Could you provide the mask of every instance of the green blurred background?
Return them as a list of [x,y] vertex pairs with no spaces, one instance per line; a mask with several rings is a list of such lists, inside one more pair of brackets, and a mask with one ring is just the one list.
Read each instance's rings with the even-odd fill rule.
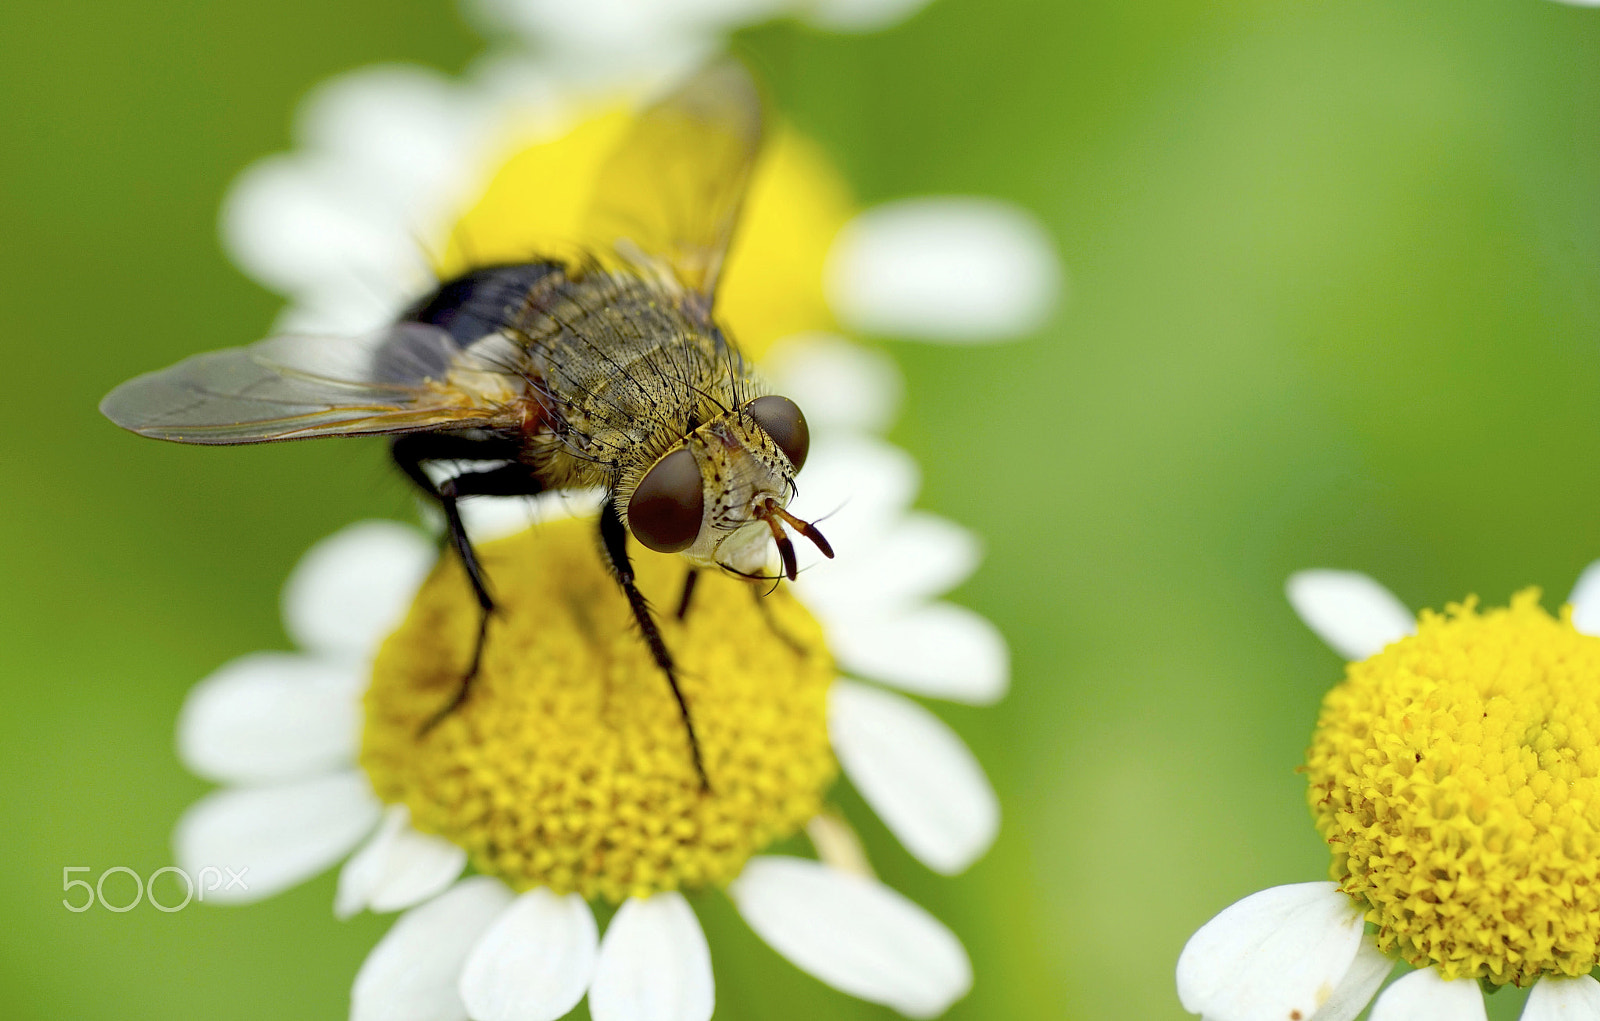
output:
[[[787,112],[829,145],[865,201],[938,191],[993,193],[1039,212],[1072,272],[1071,301],[1036,340],[979,350],[891,344],[909,379],[906,411],[893,435],[924,463],[923,504],[985,533],[988,561],[956,597],[998,621],[1013,642],[1014,692],[994,709],[938,706],[985,762],[1005,806],[1001,840],[966,876],[945,881],[913,862],[873,820],[862,828],[882,874],[955,928],[973,955],[978,983],[951,1018],[1179,1018],[1172,965],[1191,931],[1232,900],[1268,885],[1323,877],[1327,864],[1294,770],[1339,660],[1293,618],[1281,594],[1285,575],[1307,565],[1369,570],[1415,607],[1540,584],[1556,605],[1600,543],[1600,12],[1530,0],[1381,3],[938,1],[884,35],[842,38],[783,23],[741,33]],[[144,876],[168,863],[171,824],[207,786],[183,772],[172,753],[173,718],[189,684],[235,654],[286,645],[276,613],[280,582],[309,543],[362,516],[409,516],[412,502],[374,442],[213,451],[142,442],[100,420],[95,403],[115,382],[193,352],[254,339],[280,304],[229,266],[216,241],[216,210],[231,177],[253,159],[286,147],[296,99],[324,77],[373,61],[412,61],[455,73],[483,47],[448,2],[66,3],[0,6],[0,292],[4,314],[0,615],[4,855],[0,883],[0,1015],[10,1018],[343,1018],[353,972],[390,919],[332,919],[332,874],[252,908],[70,913],[61,906],[62,866],[128,866]],[[759,944],[720,897],[705,898],[722,1018],[890,1015],[820,987]],[[1514,1017],[1522,993],[1493,996],[1491,1017]]]

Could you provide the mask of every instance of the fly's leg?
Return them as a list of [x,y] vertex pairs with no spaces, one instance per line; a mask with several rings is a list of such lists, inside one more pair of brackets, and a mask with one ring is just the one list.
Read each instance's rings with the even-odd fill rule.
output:
[[418,737],[424,736],[464,704],[480,668],[490,619],[496,608],[483,567],[466,531],[458,506],[460,498],[475,496],[520,496],[537,494],[543,488],[526,466],[515,462],[481,471],[463,473],[435,484],[421,468],[422,461],[460,457],[484,457],[480,443],[431,434],[418,434],[399,438],[393,445],[393,457],[405,472],[439,502],[446,521],[447,540],[461,562],[480,608],[480,620],[471,660],[452,699],[421,726]]
[[676,618],[681,621],[685,619],[691,606],[693,596],[699,576],[698,569],[690,568],[687,572],[676,612]]
[[626,528],[614,503],[609,501],[601,511],[599,522],[601,543],[613,574],[624,593],[654,661],[664,674],[676,701],[687,732],[693,764],[703,791],[710,792],[710,786],[705,770],[698,740],[687,703],[679,685],[675,664],[667,648],[647,602],[637,587],[626,545]]
[[480,669],[490,620],[497,607],[489,591],[486,575],[462,521],[458,504],[460,498],[470,496],[503,496],[526,495],[530,481],[528,470],[518,463],[486,471],[465,473],[445,480],[436,486],[436,493],[446,520],[448,540],[461,562],[480,608],[479,626],[470,662],[452,699],[424,723],[418,737],[425,735],[464,704]]
[[438,485],[436,490],[446,521],[448,540],[461,562],[480,608],[479,625],[470,662],[460,681],[454,696],[421,726],[418,737],[425,736],[465,703],[481,665],[482,654],[487,640],[488,624],[497,607],[489,591],[486,576],[460,516],[458,500],[467,493],[462,492],[463,480],[480,478],[487,473],[474,473],[445,480]]

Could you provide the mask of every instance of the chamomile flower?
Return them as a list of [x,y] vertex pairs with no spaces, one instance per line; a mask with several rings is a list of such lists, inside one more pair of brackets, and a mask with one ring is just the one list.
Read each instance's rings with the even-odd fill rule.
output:
[[[227,785],[189,811],[175,834],[180,862],[249,868],[247,899],[268,896],[342,860],[335,912],[405,910],[355,978],[353,1018],[558,1018],[585,997],[595,1018],[705,1019],[715,1002],[710,955],[688,898],[724,890],[759,936],[800,967],[839,989],[917,1017],[938,1015],[971,985],[970,963],[954,934],[873,876],[852,830],[826,798],[841,771],[913,855],[940,873],[959,873],[990,845],[998,825],[997,800],[970,751],[932,712],[859,676],[923,695],[982,703],[1000,697],[1008,681],[1005,646],[987,620],[937,598],[976,566],[976,543],[961,528],[909,509],[918,481],[910,458],[870,436],[891,420],[900,381],[891,361],[839,335],[852,326],[939,339],[996,339],[1028,331],[1049,311],[1059,274],[1049,242],[1029,216],[990,200],[932,200],[858,212],[820,149],[781,124],[772,128],[717,290],[717,315],[770,378],[806,407],[814,438],[800,497],[827,526],[838,559],[759,599],[745,582],[706,574],[687,616],[658,613],[695,726],[708,784],[695,773],[684,720],[593,546],[593,507],[570,495],[463,505],[499,604],[469,700],[435,727],[421,733],[459,684],[476,634],[478,610],[459,568],[416,531],[391,522],[354,526],[312,550],[286,587],[285,624],[302,653],[246,656],[197,686],[180,722],[180,750],[194,769]],[[349,335],[391,320],[421,292],[474,266],[526,260],[581,244],[589,191],[639,99],[700,58],[715,41],[702,34],[682,46],[647,47],[622,65],[558,55],[486,60],[459,81],[410,68],[371,68],[323,85],[301,111],[297,148],[248,169],[227,200],[222,227],[230,251],[250,275],[288,298],[282,330]],[[682,562],[639,551],[639,586],[658,608],[676,605]],[[774,844],[804,831],[821,860],[771,853]],[[594,905],[613,911],[601,936]]]
[[1176,975],[1185,1008],[1215,1021],[1349,1020],[1367,1006],[1397,959],[1415,967],[1376,997],[1372,1021],[1485,1018],[1482,987],[1532,986],[1523,1021],[1600,1019],[1600,984],[1590,974],[1600,962],[1600,697],[1600,568],[1587,570],[1560,615],[1542,609],[1537,590],[1522,591],[1505,608],[1481,609],[1473,599],[1413,618],[1393,595],[1365,575],[1328,570],[1298,573],[1289,582],[1289,600],[1308,625],[1351,663],[1343,680],[1325,698],[1306,764],[1313,817],[1333,853],[1332,880],[1268,888],[1231,906],[1199,930],[1183,950]]
[[[558,1018],[586,995],[594,1018],[706,1019],[715,1001],[710,955],[689,899],[724,890],[756,933],[796,965],[841,990],[917,1017],[936,1016],[970,987],[971,969],[959,940],[930,914],[873,878],[850,828],[826,798],[840,769],[912,854],[939,873],[958,873],[985,851],[999,826],[997,801],[972,753],[939,718],[901,694],[842,674],[870,677],[911,692],[980,703],[1002,695],[1007,672],[1004,643],[982,617],[936,598],[976,566],[973,538],[944,520],[907,509],[918,485],[913,461],[887,444],[858,437],[819,441],[808,462],[805,499],[841,509],[829,522],[839,557],[760,599],[743,580],[705,575],[686,618],[660,613],[700,739],[710,791],[700,789],[682,719],[594,545],[592,507],[571,496],[488,503],[470,524],[500,601],[471,698],[425,736],[418,731],[458,685],[477,630],[477,606],[458,566],[416,529],[386,521],[353,526],[314,547],[286,584],[283,619],[301,653],[259,653],[228,664],[195,688],[179,721],[179,752],[194,770],[225,785],[188,811],[174,835],[179,863],[247,868],[248,890],[230,890],[232,900],[256,900],[311,877],[348,855],[339,878],[335,912],[407,910],[371,954],[353,985],[352,1018]],[[677,558],[636,551],[640,586],[659,608],[674,605],[684,568]],[[772,843],[804,830],[822,860],[767,853]],[[602,937],[592,903],[617,907]]]
[[[484,62],[459,80],[404,66],[361,69],[323,84],[304,103],[297,124],[298,147],[247,168],[228,195],[222,222],[225,245],[245,272],[290,300],[279,327],[298,332],[356,334],[388,321],[435,282],[472,266],[528,259],[581,238],[580,220],[599,166],[628,122],[627,108],[683,70],[682,61],[632,66],[628,73],[581,82],[544,62],[504,57]],[[1040,325],[1053,306],[1062,274],[1050,240],[1030,214],[995,199],[945,196],[908,199],[860,211],[820,147],[781,123],[771,129],[717,294],[717,314],[747,354],[763,359],[776,346],[807,357],[820,340],[824,358],[837,358],[849,331],[949,342],[1022,336]],[[892,364],[860,347],[854,361],[876,361],[875,375],[895,379]]]

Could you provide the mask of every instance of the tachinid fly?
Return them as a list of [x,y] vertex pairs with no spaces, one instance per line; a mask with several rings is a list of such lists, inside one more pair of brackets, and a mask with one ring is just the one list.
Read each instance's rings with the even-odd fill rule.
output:
[[[331,436],[390,435],[394,460],[443,510],[450,543],[461,559],[483,611],[476,648],[456,695],[434,718],[429,728],[465,702],[478,666],[495,602],[459,514],[458,500],[479,495],[515,496],[582,487],[606,490],[598,525],[606,558],[683,713],[695,766],[704,783],[699,747],[670,654],[635,581],[625,542],[629,532],[648,549],[683,555],[690,566],[681,613],[699,567],[765,579],[773,542],[789,579],[797,573],[790,528],[833,556],[819,531],[786,511],[810,442],[805,418],[793,401],[766,393],[712,313],[716,286],[760,144],[762,104],[744,67],[726,60],[709,66],[638,116],[602,169],[584,223],[587,254],[480,268],[442,284],[389,327],[365,338],[278,336],[244,347],[202,354],[120,385],[100,407],[112,422],[142,435],[184,443],[230,445]],[[500,462],[437,482],[423,468],[431,461]]]

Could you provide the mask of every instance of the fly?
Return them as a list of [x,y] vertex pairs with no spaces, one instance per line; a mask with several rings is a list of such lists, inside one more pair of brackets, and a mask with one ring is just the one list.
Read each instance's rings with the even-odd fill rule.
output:
[[[696,570],[709,567],[761,580],[775,546],[784,577],[797,577],[791,530],[833,556],[819,530],[786,510],[809,447],[807,420],[792,400],[766,391],[713,313],[717,284],[761,143],[761,101],[747,70],[732,60],[704,68],[639,115],[601,170],[585,221],[586,254],[478,268],[438,286],[391,325],[365,337],[275,336],[246,347],[201,354],[118,386],[99,405],[111,421],[142,436],[193,444],[232,445],[334,436],[388,435],[395,464],[443,511],[449,543],[462,563],[482,612],[472,659],[455,694],[422,729],[424,734],[466,702],[479,669],[495,604],[486,574],[462,522],[458,502],[474,496],[523,496],[595,486],[606,492],[598,527],[605,558],[682,713],[696,772],[707,783],[699,745],[670,651],[635,580],[626,537],[654,551],[681,555],[691,568],[678,612],[686,612]],[[436,482],[425,466],[440,461],[492,462]]]

